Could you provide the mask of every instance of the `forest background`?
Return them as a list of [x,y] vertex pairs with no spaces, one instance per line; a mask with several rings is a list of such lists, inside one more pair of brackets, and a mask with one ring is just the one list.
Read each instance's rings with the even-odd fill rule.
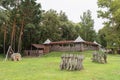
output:
[[61,11],[59,13],[55,10],[51,9],[47,11],[43,10],[41,4],[36,2],[36,0],[0,0],[0,52],[5,54],[10,44],[15,52],[20,52],[25,49],[30,49],[31,44],[36,43],[36,44],[40,44],[43,43],[48,37],[51,41],[68,40],[73,40],[78,36],[80,35],[85,41],[96,41],[102,45],[103,47],[108,48],[119,49],[120,47],[120,14],[119,16],[120,12],[120,0],[98,0],[97,4],[99,8],[98,12],[97,10],[98,16],[100,18],[106,19],[104,23],[103,21],[103,28],[101,29],[97,32],[94,30],[94,20],[91,15],[92,11],[88,10],[81,15],[80,16],[80,22],[76,23],[73,22],[69,20],[65,12]]

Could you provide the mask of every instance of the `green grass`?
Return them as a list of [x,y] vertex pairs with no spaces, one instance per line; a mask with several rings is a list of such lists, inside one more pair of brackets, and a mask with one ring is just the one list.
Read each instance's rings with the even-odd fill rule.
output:
[[[85,57],[83,65],[84,65],[84,70],[78,71],[69,71],[63,70],[62,72],[59,68],[59,65],[61,60],[60,56],[62,56],[60,55],[66,52],[63,52],[53,52],[49,54],[45,55],[41,57],[35,58],[23,58],[22,61],[17,62],[9,61],[4,62],[4,57],[1,56],[0,59],[0,80],[120,80],[120,55],[108,55],[108,63],[106,64],[100,64],[91,62],[91,53],[94,51],[88,51],[84,52],[71,52],[71,53],[76,54],[84,54]],[[70,53],[70,52],[68,52],[66,53]]]

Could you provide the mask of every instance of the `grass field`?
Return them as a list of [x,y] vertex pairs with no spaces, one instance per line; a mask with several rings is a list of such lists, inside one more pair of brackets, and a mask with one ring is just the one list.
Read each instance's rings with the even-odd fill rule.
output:
[[9,61],[3,62],[4,58],[1,54],[0,59],[0,80],[120,80],[120,55],[108,55],[108,63],[106,64],[100,64],[91,62],[91,56],[92,51],[88,51],[84,52],[74,52],[74,54],[84,54],[85,58],[83,63],[84,67],[84,70],[78,71],[64,71],[66,70],[61,71],[59,68],[59,65],[61,60],[60,55],[65,52],[53,52],[49,54],[45,55],[41,57],[35,58],[23,58],[22,61],[17,62]]

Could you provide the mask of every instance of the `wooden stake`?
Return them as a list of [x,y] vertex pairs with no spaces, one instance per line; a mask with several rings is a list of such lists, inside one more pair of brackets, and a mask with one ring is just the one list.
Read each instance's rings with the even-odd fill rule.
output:
[[5,59],[5,62],[8,58],[8,55],[10,52],[13,53],[15,52],[13,51],[11,46],[9,46]]

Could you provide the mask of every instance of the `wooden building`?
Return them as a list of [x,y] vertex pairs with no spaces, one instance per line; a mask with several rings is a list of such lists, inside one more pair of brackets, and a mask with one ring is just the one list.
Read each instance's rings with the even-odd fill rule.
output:
[[73,40],[66,41],[62,41],[52,42],[48,39],[42,44],[32,44],[32,49],[30,50],[25,50],[25,52],[24,52],[26,56],[39,56],[39,55],[48,53],[54,51],[64,51],[62,52],[67,51],[79,51],[94,50],[98,50],[99,48],[99,44],[95,42],[89,42],[85,41],[79,36],[77,39]]
[[48,50],[45,52],[58,51],[80,51],[93,50],[98,50],[99,49],[99,45],[97,43],[84,41],[80,36],[75,40],[66,41],[62,41],[52,42],[48,39],[44,42],[44,46],[45,46],[48,48],[44,50]]
[[30,50],[24,50],[24,56],[39,56],[43,54],[44,54],[44,52],[45,46],[41,44],[33,44],[32,43],[31,48]]

